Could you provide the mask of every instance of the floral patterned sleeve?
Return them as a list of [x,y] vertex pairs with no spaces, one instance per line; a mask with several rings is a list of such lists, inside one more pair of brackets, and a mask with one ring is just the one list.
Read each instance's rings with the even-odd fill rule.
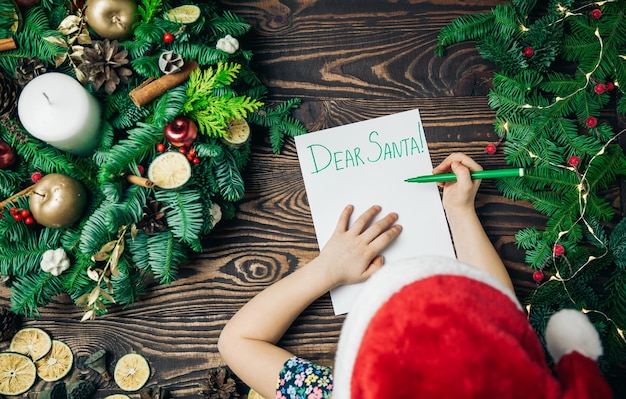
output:
[[279,375],[275,399],[327,399],[331,398],[333,386],[333,380],[331,368],[318,365],[301,358],[293,357],[286,361]]

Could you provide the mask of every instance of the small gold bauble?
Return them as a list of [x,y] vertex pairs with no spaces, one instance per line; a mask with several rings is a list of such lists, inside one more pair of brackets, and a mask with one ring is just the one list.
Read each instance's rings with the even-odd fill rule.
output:
[[74,179],[68,176],[60,174],[48,174],[41,178],[35,185],[30,195],[30,211],[34,219],[42,225],[49,227],[58,228],[67,227],[71,225],[79,219],[86,204],[86,193],[81,183]]
[[133,33],[132,25],[136,20],[137,6],[134,0],[87,0],[84,14],[86,22],[90,28],[103,38],[112,40],[117,39],[121,40],[129,37]]

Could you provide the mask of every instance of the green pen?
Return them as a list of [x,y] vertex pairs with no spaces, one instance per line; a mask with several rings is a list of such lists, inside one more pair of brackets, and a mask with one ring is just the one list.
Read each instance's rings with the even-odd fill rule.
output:
[[[487,170],[471,172],[471,178],[475,180],[480,179],[516,177],[524,177],[524,168],[514,168],[512,169]],[[457,176],[453,173],[442,173],[444,174],[427,175],[410,178],[405,180],[405,182],[416,183],[439,182],[455,181]]]

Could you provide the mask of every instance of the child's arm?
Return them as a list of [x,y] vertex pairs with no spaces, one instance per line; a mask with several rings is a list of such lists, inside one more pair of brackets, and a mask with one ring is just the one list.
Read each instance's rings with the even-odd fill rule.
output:
[[381,210],[379,206],[372,207],[363,214],[350,226],[350,217],[353,211],[353,206],[347,206],[342,213],[332,237],[314,260],[261,292],[237,312],[224,328],[219,338],[218,347],[223,358],[229,366],[243,381],[265,397],[274,397],[278,374],[286,360],[294,355],[275,345],[298,315],[315,300],[331,289],[339,285],[360,282],[365,280],[382,266],[383,260],[379,253],[401,232],[401,227],[395,224],[398,218],[397,214],[391,213],[374,223],[370,223]]
[[463,262],[486,271],[495,277],[513,291],[513,286],[508,273],[502,261],[485,232],[476,213],[474,202],[476,194],[480,185],[480,180],[472,180],[469,172],[482,170],[481,166],[468,156],[460,153],[454,153],[449,156],[433,170],[433,174],[453,172],[458,177],[456,182],[439,183],[443,188],[443,203],[458,259]]

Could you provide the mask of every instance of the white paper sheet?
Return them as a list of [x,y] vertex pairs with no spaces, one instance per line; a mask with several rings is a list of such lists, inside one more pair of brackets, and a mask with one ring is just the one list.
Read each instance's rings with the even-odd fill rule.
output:
[[[333,232],[340,214],[347,204],[354,204],[353,220],[373,204],[382,205],[382,215],[395,210],[399,215],[398,223],[403,227],[402,233],[383,253],[386,263],[397,260],[420,255],[438,255],[454,257],[454,251],[438,190],[435,183],[406,183],[404,179],[425,174],[431,174],[433,168],[422,126],[418,109],[310,133],[294,138],[319,246],[323,248]],[[361,283],[336,288],[330,292],[335,314],[348,313],[361,288]]]

